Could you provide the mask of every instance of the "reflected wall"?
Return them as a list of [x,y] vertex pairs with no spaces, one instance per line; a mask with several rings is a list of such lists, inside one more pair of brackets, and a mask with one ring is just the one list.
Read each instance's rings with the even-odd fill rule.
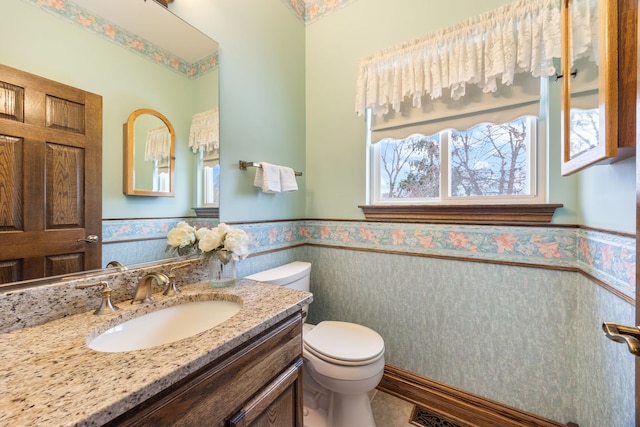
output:
[[[42,10],[30,0],[4,0],[0,6],[0,15],[13,17],[4,20],[0,30],[0,37],[11,42],[0,44],[0,56],[4,64],[101,95],[103,99],[103,228],[109,228],[111,221],[129,219],[129,226],[119,228],[115,234],[103,232],[103,251],[115,241],[121,242],[151,238],[160,241],[160,233],[166,234],[167,229],[153,231],[153,227],[144,227],[147,218],[180,218],[192,216],[196,198],[195,189],[195,172],[197,157],[188,149],[188,136],[193,108],[204,107],[206,100],[217,96],[217,84],[209,89],[206,85],[218,80],[218,69],[206,74],[201,83],[195,84],[184,75],[156,64],[148,58],[134,53],[63,19]],[[126,197],[122,192],[123,158],[122,124],[126,122],[130,113],[139,108],[152,108],[160,111],[170,119],[176,131],[176,174],[175,199]],[[127,260],[119,256],[118,260],[127,265]],[[164,242],[155,245],[164,247]]]

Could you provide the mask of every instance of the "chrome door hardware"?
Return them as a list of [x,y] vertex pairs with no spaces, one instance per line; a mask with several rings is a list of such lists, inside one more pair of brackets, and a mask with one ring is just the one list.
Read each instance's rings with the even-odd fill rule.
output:
[[99,241],[99,237],[96,235],[89,235],[85,238],[80,239],[76,240],[79,242],[96,243]]
[[640,356],[640,327],[633,327],[605,322],[602,326],[604,332],[607,337],[615,342],[626,343],[630,352],[636,356]]

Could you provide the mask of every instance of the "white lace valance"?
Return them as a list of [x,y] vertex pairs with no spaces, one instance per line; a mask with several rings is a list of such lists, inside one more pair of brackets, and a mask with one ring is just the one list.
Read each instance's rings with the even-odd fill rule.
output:
[[189,139],[189,145],[194,153],[199,152],[208,152],[219,149],[219,113],[218,109],[214,109],[207,111],[194,114],[191,123]]
[[555,74],[553,58],[561,55],[561,43],[560,0],[519,0],[492,11],[474,17],[467,21],[394,48],[382,51],[362,60],[359,65],[356,99],[356,112],[361,116],[368,107],[377,115],[387,114],[390,110],[399,111],[401,103],[406,96],[415,107],[420,107],[422,95],[428,95],[432,100],[441,97],[446,87],[454,100],[465,95],[466,84],[475,84],[487,92],[494,92],[499,82],[510,86],[516,73],[529,72],[535,77],[546,77]]
[[170,152],[171,136],[168,128],[164,125],[160,127],[148,130],[147,132],[145,148],[145,161],[152,161],[161,160],[168,157]]
[[570,36],[571,40],[569,44],[569,65],[572,66],[577,59],[586,58],[590,61],[597,63],[598,57],[598,0],[570,0]]

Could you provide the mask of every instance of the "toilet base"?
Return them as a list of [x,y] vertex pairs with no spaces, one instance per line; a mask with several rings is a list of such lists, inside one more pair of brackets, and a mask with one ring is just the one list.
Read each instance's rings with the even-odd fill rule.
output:
[[303,411],[304,417],[304,427],[376,427],[375,421],[373,415],[368,394],[343,394],[332,392],[328,392],[328,390],[321,391],[316,388],[315,390],[304,390],[304,407]]
[[334,400],[334,405],[330,406],[333,413],[331,417],[334,421],[329,421],[329,417],[324,409],[320,408],[314,409],[305,406],[303,410],[303,427],[351,427],[355,426],[362,427],[376,427],[373,417],[369,401],[367,396],[353,395],[345,399],[343,395],[339,400],[340,403],[336,405]]
[[351,427],[355,426],[362,427],[376,427],[372,411],[368,394],[340,394],[335,392],[331,394],[331,402],[329,406],[329,410],[328,419],[333,421],[328,427]]
[[[312,364],[305,360],[303,366],[303,391],[304,413],[311,415],[305,418],[304,427],[376,427],[370,403],[368,392],[354,393],[340,393],[330,390],[318,382],[319,377],[326,381],[334,381],[320,375],[316,375]],[[382,376],[381,370],[379,377],[367,380],[363,389],[361,380],[358,389],[366,390],[373,387],[379,383]],[[342,387],[348,389],[354,387]],[[321,420],[324,419],[324,425]]]
[[304,406],[303,415],[303,427],[329,427],[328,424],[326,411],[322,409],[311,409]]

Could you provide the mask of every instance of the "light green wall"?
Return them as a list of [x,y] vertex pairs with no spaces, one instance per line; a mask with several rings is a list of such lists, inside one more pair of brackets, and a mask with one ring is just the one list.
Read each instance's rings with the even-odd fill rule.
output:
[[[367,55],[464,20],[473,15],[499,7],[511,0],[457,1],[464,7],[445,7],[436,0],[405,0],[396,3],[383,0],[356,0],[305,27],[282,0],[251,2],[193,0],[187,4],[175,3],[172,11],[221,43],[220,73],[221,139],[221,220],[237,222],[309,217],[359,219],[364,218],[358,205],[365,202],[365,120],[354,113],[357,61]],[[19,17],[5,22],[0,31],[10,43],[0,45],[0,54],[5,64],[102,95],[104,100],[103,218],[189,216],[195,203],[195,158],[186,146],[191,113],[209,108],[209,100],[215,100],[218,88],[207,89],[208,82],[216,77],[212,73],[193,82],[45,12],[22,0],[7,0],[1,4],[3,15]],[[555,214],[554,223],[573,223],[628,232],[635,232],[635,166],[632,160],[588,169],[568,178],[559,176],[560,127],[557,84],[550,85],[552,103],[549,117],[547,190],[550,202],[566,205]],[[129,112],[142,107],[155,108],[170,118],[177,131],[176,199],[127,197],[122,194],[122,128]],[[266,161],[291,166],[305,173],[298,180],[300,192],[265,195],[252,185],[255,170],[239,171],[238,160]]]
[[[241,221],[301,218],[305,216],[305,181],[308,175],[305,165],[305,26],[290,10],[282,0],[238,1],[210,0],[193,0],[187,3],[173,2],[172,11],[220,43],[220,65],[221,199],[220,216],[222,221]],[[239,160],[260,161],[290,166],[305,173],[298,180],[299,192],[263,195],[253,184],[255,169],[241,171],[238,167]]]
[[[445,4],[437,0],[405,0],[398,2],[383,0],[357,0],[307,26],[306,36],[307,168],[307,216],[313,218],[336,218],[359,219],[364,217],[357,205],[365,203],[366,174],[365,167],[365,120],[354,113],[358,60],[385,48],[389,48],[465,20],[471,16],[500,7],[511,0],[474,1],[459,0]],[[550,203],[563,203],[565,208],[557,211],[554,223],[570,223],[635,233],[635,170],[630,161],[607,166],[599,166],[570,177],[560,176],[560,132],[559,85],[550,79],[550,105],[548,144],[548,174],[546,184]]]
[[635,234],[636,230],[635,215],[636,210],[635,157],[612,164],[594,166],[579,173],[580,215],[580,223],[599,228],[629,232]]
[[[32,4],[17,0],[4,0],[0,8],[0,14],[11,19],[4,19],[0,31],[0,37],[7,42],[0,43],[0,58],[3,63],[18,69],[101,95],[103,99],[103,218],[128,218],[163,217],[192,215],[195,159],[187,147],[188,129],[192,113],[192,82],[184,76],[155,64],[147,58],[134,54],[119,46],[67,22],[61,18],[47,13]],[[169,118],[176,130],[176,198],[126,197],[122,192],[123,125],[131,112],[139,108],[151,108],[159,111]]]

